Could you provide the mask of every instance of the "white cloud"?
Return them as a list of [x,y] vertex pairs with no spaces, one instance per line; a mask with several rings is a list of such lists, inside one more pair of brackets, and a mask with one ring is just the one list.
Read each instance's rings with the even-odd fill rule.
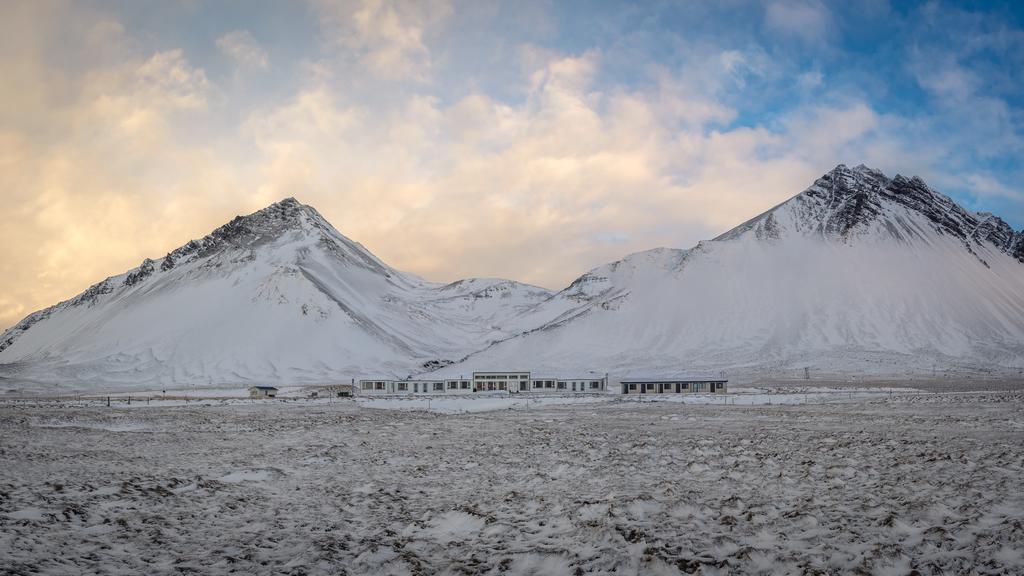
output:
[[863,102],[814,109],[787,118],[778,128],[710,128],[728,123],[736,113],[667,74],[656,76],[656,86],[634,91],[594,86],[602,60],[598,53],[530,59],[537,68],[526,75],[527,98],[513,106],[477,91],[451,103],[415,94],[385,113],[370,114],[321,86],[309,89],[281,108],[254,114],[248,125],[261,153],[260,200],[265,203],[290,194],[315,205],[345,233],[357,239],[397,267],[443,281],[471,275],[507,276],[556,288],[592,266],[615,259],[629,252],[661,245],[686,246],[719,233],[795,193],[841,159],[857,161],[884,122]]
[[[797,83],[822,95],[817,106],[784,106],[763,124],[750,124],[735,96],[749,94],[748,84],[776,82],[781,70],[761,47],[725,48],[703,43],[679,44],[679,65],[648,64],[639,83],[618,84],[607,76],[619,57],[611,46],[568,54],[532,45],[518,45],[501,53],[519,55],[504,72],[501,93],[445,85],[430,45],[449,23],[450,5],[369,1],[341,4],[317,2],[325,51],[303,62],[305,81],[281,89],[284,96],[256,108],[245,98],[225,101],[214,80],[181,50],[149,51],[116,21],[99,18],[81,43],[89,64],[76,75],[54,73],[39,33],[22,33],[0,18],[0,41],[28,47],[0,52],[0,67],[19,89],[0,94],[0,193],[13,223],[0,228],[0,323],[71,295],[108,274],[117,273],[205,233],[232,217],[292,195],[319,208],[337,227],[397,267],[441,281],[467,276],[505,276],[558,288],[592,266],[659,245],[683,247],[718,234],[794,194],[836,163],[866,163],[891,171],[940,175],[951,144],[926,137],[929,119],[886,116],[858,97],[824,89],[819,72],[806,72]],[[775,31],[817,41],[785,27],[831,21],[813,2],[785,2],[769,10]],[[266,52],[235,50],[250,45],[241,31],[223,36],[217,46],[242,65],[261,67]],[[971,170],[977,192],[1012,197],[1014,190]],[[1006,110],[975,95],[966,100],[994,124]],[[53,23],[49,13],[41,14],[40,25]]]
[[999,197],[1017,201],[1024,201],[1024,191],[1012,188],[995,178],[986,174],[973,173],[967,175],[964,179],[969,190],[974,194],[985,197]]
[[267,53],[247,30],[237,30],[228,33],[217,39],[216,44],[221,51],[242,66],[247,67],[264,69],[268,67],[269,61]]
[[174,109],[193,109],[205,107],[210,86],[204,71],[189,64],[180,48],[155,54],[136,68],[134,74],[136,80],[135,87],[138,91],[136,97],[145,99],[147,105],[155,107],[164,107]]
[[829,9],[818,0],[776,0],[767,4],[765,12],[765,27],[771,31],[786,36],[795,38],[810,44],[821,44],[826,43],[831,35],[836,33]]
[[797,77],[797,86],[803,91],[809,91],[819,87],[822,83],[824,78],[822,73],[818,70],[812,70],[799,74]]
[[355,2],[337,2],[330,0],[311,0],[321,22],[321,27],[329,44],[344,49],[343,57],[350,53],[354,54],[360,66],[377,77],[389,80],[424,80],[429,77],[432,60],[425,38],[428,33],[439,26],[453,12],[449,0],[359,0]]

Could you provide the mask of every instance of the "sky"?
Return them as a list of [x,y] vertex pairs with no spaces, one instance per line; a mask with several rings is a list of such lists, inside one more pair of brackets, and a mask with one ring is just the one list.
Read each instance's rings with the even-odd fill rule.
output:
[[868,165],[890,174],[918,175],[971,210],[995,212],[1018,230],[1024,227],[1024,8],[1013,2],[918,2],[793,0],[693,2],[326,1],[227,0],[97,1],[6,0],[0,3],[0,327],[199,237],[229,220],[290,196],[317,208],[335,227],[396,268],[442,283],[470,276],[509,278],[558,289],[589,269],[633,252],[663,246],[686,248],[709,239],[798,193],[838,163]]

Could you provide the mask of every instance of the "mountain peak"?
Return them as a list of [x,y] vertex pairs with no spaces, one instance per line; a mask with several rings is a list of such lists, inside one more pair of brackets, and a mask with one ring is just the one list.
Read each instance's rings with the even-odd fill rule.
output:
[[947,196],[930,187],[921,177],[897,175],[891,178],[879,170],[860,164],[853,168],[840,163],[820,177],[804,192],[720,236],[715,240],[727,240],[744,236],[750,230],[758,240],[777,240],[788,231],[830,238],[845,242],[856,236],[890,236],[903,243],[920,237],[929,229],[939,234],[956,238],[987,267],[987,261],[974,250],[980,244],[986,243],[1024,263],[1024,233],[1016,232],[1004,221],[993,215],[968,211]]
[[242,221],[253,226],[260,227],[270,226],[276,229],[282,224],[296,225],[310,217],[315,217],[322,219],[316,211],[311,207],[301,203],[293,197],[288,197],[271,204],[264,208],[245,216],[237,216],[231,222]]

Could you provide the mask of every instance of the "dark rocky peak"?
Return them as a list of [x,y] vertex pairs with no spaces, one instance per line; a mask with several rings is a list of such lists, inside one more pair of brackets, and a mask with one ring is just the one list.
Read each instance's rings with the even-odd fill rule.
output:
[[391,277],[394,272],[359,244],[342,235],[313,208],[289,197],[246,216],[238,216],[199,240],[193,240],[166,255],[159,269],[167,271],[183,263],[232,250],[250,251],[290,234],[296,237],[305,237],[315,241],[319,247],[341,261]]
[[138,269],[129,273],[126,277],[123,283],[124,286],[133,286],[141,282],[150,276],[154,271],[154,261],[146,257]]
[[939,232],[952,235],[962,241],[969,250],[972,243],[986,242],[1024,262],[1024,258],[1013,252],[1017,235],[1011,226],[1000,218],[990,213],[974,213],[963,208],[949,197],[930,188],[923,180],[916,176],[908,179],[898,175],[883,192],[883,196],[907,208],[925,215]]
[[254,249],[290,233],[305,234],[318,240],[323,248],[368,267],[381,268],[381,263],[360,245],[346,238],[334,229],[313,207],[303,204],[292,198],[287,198],[246,216],[237,216],[225,225],[221,226],[200,240],[192,240],[167,255],[160,267],[165,271],[184,261],[196,258],[203,258],[230,249]]
[[970,236],[977,241],[985,240],[991,243],[1020,260],[1023,255],[1015,253],[1016,245],[1019,239],[1024,233],[1018,233],[1007,223],[998,217],[990,213],[979,213],[975,215],[980,220]]
[[986,242],[1024,262],[1018,242],[1019,235],[1006,222],[991,214],[969,212],[945,195],[931,188],[918,176],[908,177],[897,175],[890,179],[881,172],[862,165],[852,168],[840,165],[816,181],[809,189],[797,197],[801,205],[804,224],[826,235],[846,238],[876,223],[900,240],[917,235],[921,231],[894,208],[902,208],[925,216],[934,230],[942,234],[948,234],[962,241],[967,249],[973,253],[972,243]]
[[817,180],[802,196],[813,203],[818,208],[812,216],[813,224],[820,232],[845,236],[857,225],[874,219],[883,211],[878,198],[878,192],[890,184],[890,180],[880,172],[860,165],[852,169],[840,164]]
[[[851,168],[841,164],[816,180],[811,187],[793,198],[717,237],[716,241],[732,240],[751,233],[759,240],[773,242],[782,238],[791,225],[795,233],[816,234],[845,241],[856,235],[878,233],[887,234],[898,241],[908,241],[925,233],[929,229],[959,239],[968,251],[976,255],[974,244],[986,243],[1024,263],[1024,232],[1015,232],[1006,222],[991,214],[969,212],[945,195],[931,188],[919,176],[907,177],[900,175],[890,178],[880,171],[861,165]],[[781,209],[790,210],[793,217],[782,224],[777,213]],[[907,212],[920,214],[926,218],[926,224],[911,216]]]
[[204,257],[228,248],[252,248],[273,240],[290,231],[301,230],[309,228],[325,228],[329,226],[315,210],[298,202],[296,199],[289,197],[246,216],[237,216],[200,240],[192,240],[167,255],[161,268],[165,270],[173,267],[175,263],[193,256]]
[[1020,262],[1024,263],[1024,229],[1020,232],[1016,233],[1015,238],[1010,249],[1010,254],[1016,258]]

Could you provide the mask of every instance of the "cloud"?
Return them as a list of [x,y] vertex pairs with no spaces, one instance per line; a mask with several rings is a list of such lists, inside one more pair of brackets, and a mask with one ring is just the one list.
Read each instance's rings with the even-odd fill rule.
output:
[[[205,233],[230,218],[290,195],[315,205],[344,233],[363,243],[392,265],[441,281],[467,276],[505,276],[557,288],[593,266],[659,245],[686,246],[715,235],[799,191],[840,156],[863,148],[883,121],[865,104],[858,101],[786,115],[774,126],[730,127],[738,112],[720,100],[759,65],[756,53],[722,50],[682,73],[652,66],[649,82],[635,88],[599,83],[604,57],[598,49],[571,54],[525,48],[521,52],[520,99],[509,103],[476,89],[448,101],[420,91],[403,92],[386,101],[364,102],[315,73],[284,102],[249,111],[242,122],[212,141],[194,138],[204,124],[222,112],[217,86],[178,49],[138,55],[84,74],[75,91],[78,96],[59,113],[40,119],[63,136],[42,148],[29,132],[14,132],[0,139],[0,162],[21,167],[0,175],[0,187],[23,191],[21,224],[0,234],[0,260],[12,272],[1,281],[7,324],[24,311],[15,301],[34,309],[67,297],[104,276],[117,273]],[[32,251],[17,249],[31,239]]]
[[[667,44],[647,47],[644,34],[613,42],[591,40],[606,34],[622,39],[616,23],[572,39],[554,13],[538,35],[506,36],[500,11],[477,15],[476,23],[493,21],[494,29],[473,30],[473,42],[494,42],[467,61],[461,59],[464,8],[442,3],[312,1],[311,47],[297,55],[283,50],[263,75],[274,86],[234,91],[236,68],[219,66],[212,45],[244,67],[261,68],[267,55],[251,38],[261,30],[258,21],[234,21],[224,36],[155,38],[156,32],[76,4],[0,4],[0,74],[19,89],[0,93],[0,195],[6,210],[0,232],[0,326],[208,232],[229,219],[290,195],[315,206],[341,230],[398,268],[444,282],[467,276],[503,276],[559,288],[591,267],[658,245],[685,247],[718,234],[798,192],[836,163],[866,163],[891,172],[919,173],[938,186],[975,188],[978,196],[1020,201],[1010,180],[956,158],[1012,153],[1020,113],[994,91],[993,76],[959,53],[939,58],[928,44],[895,65],[939,103],[904,116],[886,110],[822,59],[780,63],[771,45],[679,33]],[[818,2],[781,2],[766,7],[763,23],[770,32],[819,55],[833,18]]]
[[280,108],[255,113],[246,124],[260,151],[260,197],[265,202],[290,194],[317,206],[343,232],[359,240],[392,265],[441,281],[470,275],[505,276],[558,288],[591,266],[619,258],[626,253],[662,245],[687,246],[720,233],[804,188],[842,155],[862,147],[882,120],[863,102],[819,108],[785,119],[777,129],[755,128],[710,129],[728,122],[736,112],[716,103],[713,96],[680,84],[669,75],[656,76],[655,84],[641,90],[599,87],[594,83],[601,66],[601,55],[591,50],[582,54],[528,58],[535,68],[524,74],[525,99],[512,106],[477,91],[447,104],[436,98],[412,96],[386,113],[375,113],[346,101],[322,85],[308,89]]
[[986,174],[968,174],[965,178],[967,186],[975,195],[993,197],[999,197],[1017,201],[1024,201],[1024,192],[1020,189],[1014,189],[991,176]]
[[808,44],[825,44],[836,31],[829,9],[818,0],[775,0],[767,4],[764,17],[765,27],[770,31],[788,37],[797,39]]
[[222,52],[244,67],[267,69],[269,62],[267,53],[247,30],[234,30],[217,39],[216,44]]
[[[230,180],[211,149],[193,142],[191,120],[207,111],[213,87],[202,70],[190,64],[179,49],[117,59],[111,65],[100,65],[75,77],[48,75],[44,54],[22,53],[25,78],[35,78],[34,89],[44,106],[26,106],[8,92],[0,96],[0,108],[14,107],[22,113],[17,122],[0,123],[0,191],[6,208],[0,233],[0,324],[12,324],[27,312],[61,301],[95,282],[139,264],[141,254],[157,255],[199,231],[182,216],[189,213],[204,230],[223,216],[207,217],[212,207],[206,196],[212,189],[228,189]],[[102,47],[107,54],[124,48],[107,44]],[[118,26],[107,26],[106,31],[116,31]]]
[[453,12],[448,0],[428,0],[420,2],[400,0],[361,0],[357,2],[337,2],[330,0],[312,0],[312,4],[321,22],[321,29],[329,45],[342,48],[355,56],[360,67],[380,78],[390,80],[424,80],[429,77],[432,60],[425,39],[426,35],[446,20]]

